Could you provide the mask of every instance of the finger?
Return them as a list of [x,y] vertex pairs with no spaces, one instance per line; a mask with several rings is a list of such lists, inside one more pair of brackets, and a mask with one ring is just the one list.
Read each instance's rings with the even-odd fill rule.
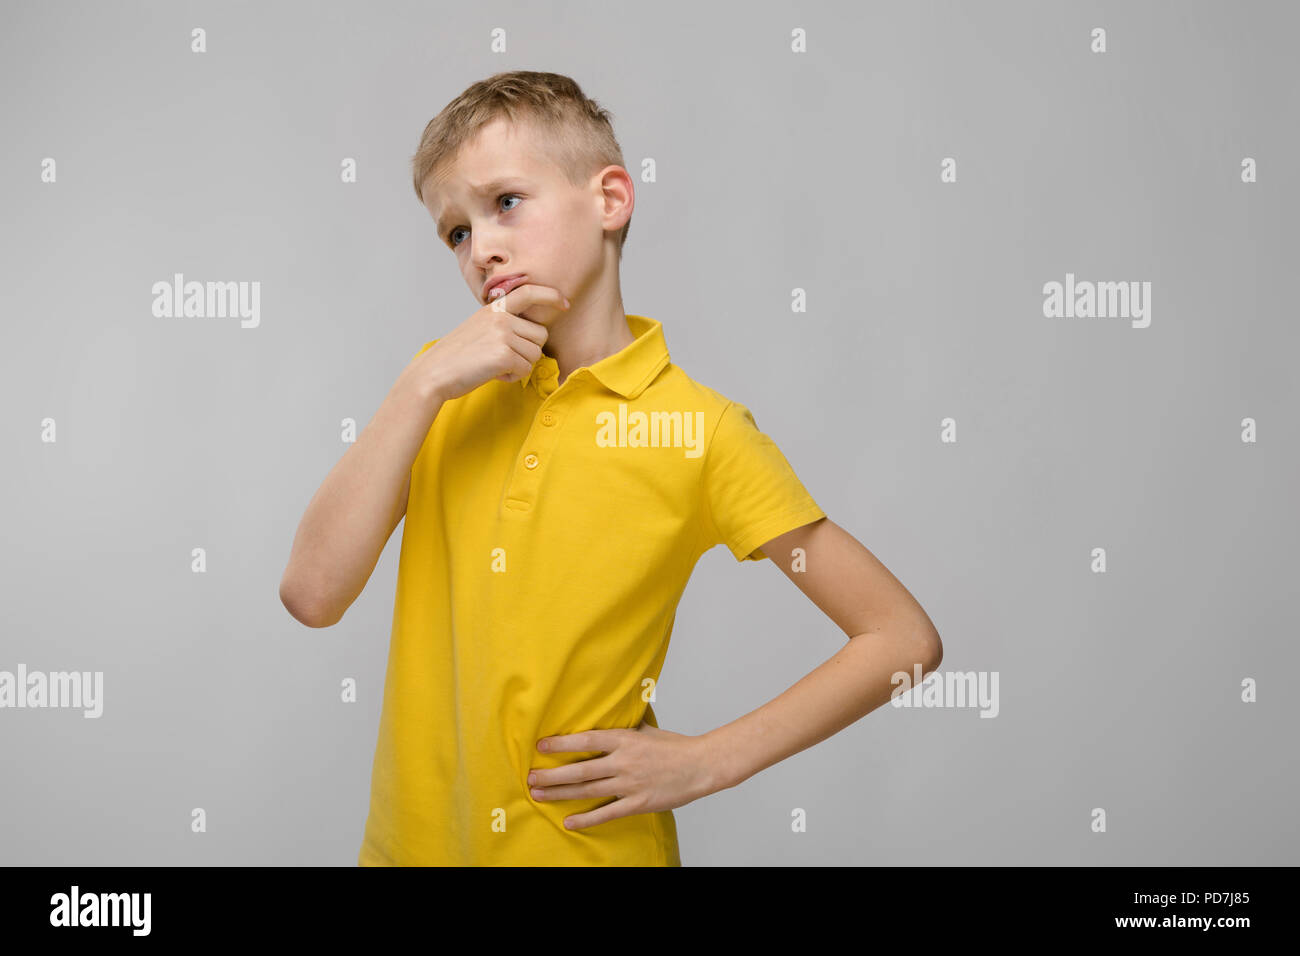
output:
[[577,761],[556,767],[530,770],[537,782],[531,786],[545,788],[551,786],[611,778],[617,775],[607,755]]
[[526,283],[515,288],[505,294],[489,301],[490,306],[496,310],[505,311],[520,317],[524,310],[536,305],[551,305],[555,311],[548,311],[544,319],[538,324],[546,324],[558,314],[568,310],[563,294],[557,289],[531,283]]
[[546,326],[521,316],[515,315],[497,308],[500,303],[494,301],[492,311],[500,311],[506,316],[508,328],[516,336],[525,342],[512,342],[512,347],[529,361],[529,372],[542,353],[542,347],[550,336]]
[[581,829],[597,825],[611,820],[630,815],[629,813],[623,812],[621,800],[614,800],[593,811],[566,817],[564,823],[566,829]]
[[617,797],[622,796],[615,792],[616,788],[625,786],[614,777],[609,777],[602,780],[556,786],[534,786],[530,788],[530,795],[539,800],[549,801]]
[[528,360],[511,344],[511,350],[512,358],[507,361],[508,369],[497,375],[497,379],[507,383],[520,381],[525,379],[530,375],[535,363]]
[[525,377],[543,354],[542,347],[530,339],[522,336],[512,336],[509,340],[510,347],[527,363],[528,369],[524,373]]
[[506,340],[510,350],[510,355],[507,359],[505,370],[495,377],[507,382],[525,380],[531,373],[535,364],[542,354],[542,349],[530,340],[520,336],[511,335]]
[[528,340],[538,347],[539,355],[542,346],[546,343],[549,333],[546,326],[523,317],[510,315],[510,329],[517,335]]
[[610,730],[593,730],[563,735],[557,735],[540,739],[537,748],[543,752],[586,752],[604,754],[609,751],[601,748],[601,744],[608,742],[606,738],[610,735]]

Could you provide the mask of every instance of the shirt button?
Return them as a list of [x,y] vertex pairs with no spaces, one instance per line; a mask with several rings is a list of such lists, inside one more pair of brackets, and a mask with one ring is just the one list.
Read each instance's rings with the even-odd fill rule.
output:
[[553,425],[555,420],[554,415],[548,411],[542,414],[541,420],[543,424],[548,426]]
[[529,469],[535,469],[540,461],[535,454],[529,454],[524,458],[525,467]]

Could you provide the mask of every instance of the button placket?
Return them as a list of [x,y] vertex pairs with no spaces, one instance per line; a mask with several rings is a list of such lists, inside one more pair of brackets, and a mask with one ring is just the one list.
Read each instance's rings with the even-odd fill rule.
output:
[[553,387],[546,390],[546,394],[526,437],[523,447],[524,453],[520,461],[522,468],[516,468],[507,493],[508,500],[516,503],[512,510],[528,510],[536,499],[536,492],[542,471],[558,443],[560,432],[559,426],[565,417],[560,404],[552,400],[561,389]]

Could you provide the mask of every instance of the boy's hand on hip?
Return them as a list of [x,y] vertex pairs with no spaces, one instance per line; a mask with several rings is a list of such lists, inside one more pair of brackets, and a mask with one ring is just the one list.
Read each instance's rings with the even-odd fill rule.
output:
[[566,829],[581,829],[621,817],[674,809],[713,792],[711,763],[702,737],[678,734],[649,725],[644,721],[635,729],[595,729],[577,733],[547,737],[537,743],[541,752],[601,752],[600,756],[546,769],[530,769],[528,783],[533,800],[548,801],[608,797],[615,798],[594,810],[565,818]]

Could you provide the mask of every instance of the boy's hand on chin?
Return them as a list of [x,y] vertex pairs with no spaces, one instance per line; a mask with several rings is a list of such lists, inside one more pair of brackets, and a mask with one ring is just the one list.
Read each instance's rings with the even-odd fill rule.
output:
[[[419,380],[443,401],[459,397],[493,379],[512,383],[526,379],[540,356],[548,335],[547,324],[569,308],[567,300],[558,289],[530,283],[518,286],[481,307],[458,326],[417,357]],[[534,318],[522,316],[525,310],[532,312]]]

